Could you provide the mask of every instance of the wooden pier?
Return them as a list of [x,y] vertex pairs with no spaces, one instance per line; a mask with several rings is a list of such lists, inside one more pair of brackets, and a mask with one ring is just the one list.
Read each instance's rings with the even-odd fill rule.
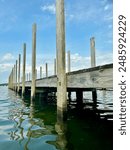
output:
[[[71,62],[70,51],[68,51],[67,56],[67,67],[68,69],[66,74],[66,60],[65,53],[66,55],[65,48],[65,33],[64,4],[64,0],[56,0],[56,54],[56,58],[54,58],[54,75],[52,76],[48,76],[48,66],[47,62],[45,65],[46,71],[46,77],[42,79],[42,70],[43,70],[40,65],[40,79],[37,79],[36,62],[36,24],[33,24],[32,31],[32,72],[27,74],[27,80],[26,77],[26,45],[24,42],[23,47],[23,66],[21,66],[21,54],[19,54],[19,57],[14,66],[9,76],[9,80],[8,85],[9,88],[16,91],[17,92],[21,92],[22,96],[24,96],[25,95],[27,90],[30,91],[30,96],[32,100],[35,100],[35,97],[36,93],[44,93],[45,89],[50,90],[56,92],[57,100],[57,111],[59,115],[58,117],[64,117],[67,111],[67,99],[69,99],[72,91],[76,92],[77,101],[77,105],[82,106],[83,98],[83,91],[92,91],[92,93],[93,101],[96,102],[97,97],[96,90],[99,89],[113,89],[113,64],[107,64],[100,66],[96,66],[95,40],[95,38],[94,37],[90,38],[91,61],[91,68],[86,68],[81,70],[75,71],[71,71]],[[22,79],[20,82],[21,73],[22,75]],[[30,76],[32,76],[32,79],[30,79]],[[21,71],[21,67],[22,69],[22,74]],[[68,95],[67,97],[67,93],[68,91]]]

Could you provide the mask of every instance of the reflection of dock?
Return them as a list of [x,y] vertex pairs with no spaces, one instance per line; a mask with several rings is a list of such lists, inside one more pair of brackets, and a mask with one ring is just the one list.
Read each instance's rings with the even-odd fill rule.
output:
[[68,73],[66,73],[65,44],[65,32],[64,9],[64,0],[58,1],[60,0],[56,0],[56,47],[57,51],[56,54],[56,59],[54,59],[54,76],[48,76],[48,65],[46,62],[45,66],[46,76],[44,79],[43,76],[42,68],[40,65],[40,79],[37,79],[36,58],[36,24],[33,25],[32,34],[32,72],[26,74],[26,45],[24,42],[23,47],[23,54],[22,79],[20,82],[21,72],[21,55],[19,55],[19,59],[15,61],[17,62],[16,63],[12,69],[12,70],[9,77],[9,82],[8,84],[10,89],[14,90],[17,92],[22,92],[22,96],[24,96],[28,90],[29,93],[30,91],[31,99],[34,100],[35,98],[36,93],[39,93],[47,96],[48,95],[48,91],[56,92],[57,100],[57,110],[58,114],[62,115],[62,111],[66,113],[67,109],[67,91],[68,93],[68,98],[69,100],[71,96],[71,92],[76,92],[77,109],[78,108],[82,108],[83,106],[83,91],[91,91],[92,93],[93,104],[94,103],[93,109],[96,109],[97,97],[97,89],[112,89],[113,87],[113,64],[109,64],[100,66],[96,66],[95,45],[95,39],[93,36],[90,40],[91,58],[91,68],[71,72],[71,66],[70,51],[68,51],[67,59]]

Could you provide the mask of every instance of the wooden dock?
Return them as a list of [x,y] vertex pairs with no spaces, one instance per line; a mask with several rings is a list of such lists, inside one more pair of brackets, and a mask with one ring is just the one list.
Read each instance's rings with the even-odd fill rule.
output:
[[[13,90],[17,92],[22,92],[22,97],[26,94],[25,90],[30,90],[30,96],[32,100],[35,100],[35,96],[36,92],[43,93],[43,89],[51,89],[51,90],[56,92],[57,98],[57,113],[59,117],[64,118],[65,115],[67,111],[67,99],[70,99],[71,92],[74,91],[76,92],[77,102],[77,106],[81,107],[83,102],[83,91],[92,91],[92,95],[93,101],[96,106],[97,95],[96,90],[99,89],[113,89],[113,64],[107,64],[100,66],[96,66],[96,60],[95,43],[95,39],[94,37],[90,38],[91,63],[91,68],[87,68],[80,70],[71,72],[71,62],[70,51],[68,51],[68,56],[67,54],[68,59],[67,63],[68,67],[68,71],[66,74],[66,59],[65,54],[66,56],[65,45],[65,33],[64,0],[56,0],[56,58],[54,58],[54,75],[52,76],[48,76],[48,66],[46,62],[46,77],[42,79],[42,68],[40,65],[40,79],[37,79],[36,56],[36,34],[37,28],[36,23],[33,24],[32,29],[32,72],[27,74],[27,79],[26,76],[26,43],[23,44],[23,66],[21,66],[21,54],[19,54],[19,57],[12,69],[11,74],[10,72],[9,78],[8,87]],[[22,78],[20,82],[20,80],[22,74]],[[21,70],[22,68],[22,72],[21,74]],[[29,77],[31,76],[32,78]],[[67,94],[68,91],[68,96]]]
[[[67,82],[67,88],[73,89],[80,88],[85,89],[89,88],[104,89],[112,89],[113,87],[113,73],[112,75],[113,69],[113,64],[106,64],[108,65],[99,66],[91,68],[85,69],[80,70],[67,73],[66,72]],[[41,88],[39,87],[48,88],[57,88],[57,76],[55,75],[53,76],[51,76],[39,79],[36,80],[36,88]],[[25,87],[31,88],[32,81],[26,81],[25,83]],[[20,83],[20,87],[22,88],[22,83]]]

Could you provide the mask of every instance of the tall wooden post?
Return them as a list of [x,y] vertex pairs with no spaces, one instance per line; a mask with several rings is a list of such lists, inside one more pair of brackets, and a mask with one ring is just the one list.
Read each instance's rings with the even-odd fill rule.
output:
[[14,90],[14,66],[12,69],[12,90]]
[[29,73],[29,82],[30,80],[30,71]]
[[23,47],[23,70],[22,83],[22,96],[24,96],[25,92],[25,77],[26,79],[25,75],[26,63],[26,44],[24,42]]
[[70,52],[69,50],[67,54],[68,66],[68,72],[72,71],[71,70],[70,61]]
[[14,73],[13,71],[14,77],[14,92],[16,88],[16,66],[14,64]]
[[54,75],[56,75],[56,59],[54,59]]
[[16,76],[15,74],[16,80],[16,85],[15,90],[17,93],[17,60],[16,61],[16,71],[15,69],[16,73],[15,71]]
[[26,81],[28,81],[28,74],[27,72],[27,77]]
[[59,118],[63,118],[64,121],[66,119],[67,105],[67,97],[66,80],[66,74],[65,69],[66,71],[65,62],[65,25],[64,8],[64,0],[56,0],[56,41],[57,57],[57,119]]
[[46,70],[46,77],[48,77],[48,64],[46,62],[45,66]]
[[95,38],[93,36],[90,40],[91,54],[91,67],[95,67],[96,65],[95,51]]
[[42,77],[42,67],[40,65],[40,80]]
[[35,82],[36,78],[36,25],[34,22],[32,32],[32,78],[31,93],[31,98],[32,100],[35,99],[35,94],[36,82],[35,84],[36,80]]
[[18,93],[20,90],[20,75],[21,63],[21,54],[19,54],[18,69]]

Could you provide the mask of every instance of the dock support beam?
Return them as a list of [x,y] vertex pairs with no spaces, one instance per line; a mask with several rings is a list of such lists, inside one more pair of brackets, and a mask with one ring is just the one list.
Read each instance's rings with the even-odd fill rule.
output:
[[93,36],[90,40],[91,54],[91,67],[95,67],[96,66],[96,62],[95,51],[95,38]]
[[22,83],[22,98],[24,96],[25,92],[25,76],[26,62],[26,44],[24,42],[23,47],[23,70]]
[[19,54],[18,69],[18,93],[20,90],[20,74],[21,62],[21,55]]
[[93,110],[96,110],[97,104],[97,90],[95,88],[92,90],[92,94],[93,104]]
[[36,25],[34,22],[33,26],[32,37],[32,78],[31,93],[31,98],[32,100],[35,99],[35,95],[36,81]]
[[63,118],[63,120],[66,120],[67,108],[67,96],[66,79],[66,74],[65,69],[66,71],[65,62],[66,62],[65,59],[65,25],[64,8],[64,0],[56,0],[56,41],[57,57],[57,119]]
[[79,89],[76,91],[76,93],[77,105],[77,109],[80,110],[82,110],[83,106],[83,91]]

